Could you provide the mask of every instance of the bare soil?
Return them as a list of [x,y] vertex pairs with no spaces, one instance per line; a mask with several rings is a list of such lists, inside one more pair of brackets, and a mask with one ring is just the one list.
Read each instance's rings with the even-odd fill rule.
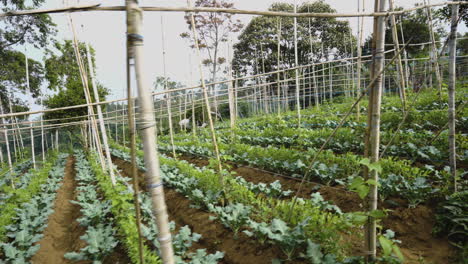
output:
[[[202,235],[202,239],[192,247],[195,249],[204,248],[209,252],[213,253],[220,250],[226,254],[220,263],[225,264],[269,264],[273,259],[277,258],[284,259],[284,255],[278,247],[270,245],[261,245],[253,239],[241,233],[235,238],[234,233],[217,221],[210,220],[209,217],[214,215],[202,210],[190,207],[190,200],[174,190],[169,188],[165,188],[165,196],[170,220],[175,221],[178,226],[183,226],[188,225],[192,231]],[[131,171],[131,165],[129,162],[113,157],[114,163],[128,176]],[[144,180],[144,172],[139,170],[138,174],[140,185],[143,191],[145,187]],[[306,263],[297,260],[289,263]]]
[[81,215],[79,205],[69,202],[76,198],[76,186],[74,165],[75,159],[70,156],[67,161],[64,173],[65,173],[62,186],[58,189],[54,207],[54,212],[49,216],[48,225],[44,232],[44,236],[40,242],[40,249],[31,260],[32,263],[39,264],[45,263],[50,264],[77,263],[64,258],[65,253],[78,250],[87,244],[78,238],[86,232],[85,228],[79,225],[76,220]]
[[[48,225],[44,232],[44,236],[40,242],[40,249],[30,261],[34,264],[66,264],[70,263],[77,264],[84,264],[91,263],[91,261],[72,261],[64,258],[65,253],[74,251],[77,252],[82,248],[86,246],[86,242],[79,237],[86,233],[86,227],[80,226],[76,219],[81,218],[80,206],[69,202],[76,199],[77,194],[75,176],[75,159],[69,156],[64,172],[65,174],[62,185],[58,190],[54,206],[54,213],[49,216]],[[120,244],[119,244],[113,253],[102,261],[106,264],[129,264],[131,262],[125,251]]]
[[[402,206],[383,205],[386,209],[390,209],[389,215],[383,222],[384,229],[390,229],[396,232],[396,238],[402,241],[400,247],[406,259],[405,263],[422,263],[418,260],[425,259],[423,263],[446,264],[452,263],[456,255],[456,249],[449,243],[447,238],[436,237],[432,236],[432,230],[435,223],[435,204],[426,204],[420,205],[415,208],[406,208],[406,202],[396,198],[391,199]],[[345,212],[364,211],[362,201],[356,193],[350,192],[339,186],[326,186],[316,183],[304,182],[301,193],[297,196],[304,198],[309,198],[312,193],[319,192],[323,196],[325,200],[331,201],[338,206]],[[284,189],[289,189],[296,192],[299,188],[300,184],[300,180],[292,177],[281,177],[277,174],[258,169],[231,163],[231,170],[248,181],[255,183],[270,183],[279,180]],[[177,157],[200,167],[208,165],[208,161],[206,159],[185,155]],[[356,255],[360,254],[362,243],[355,241],[348,241],[355,247]]]

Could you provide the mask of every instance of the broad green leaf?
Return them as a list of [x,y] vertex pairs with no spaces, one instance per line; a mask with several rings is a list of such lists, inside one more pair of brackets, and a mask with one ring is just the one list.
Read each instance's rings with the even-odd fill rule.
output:
[[378,237],[381,246],[383,250],[384,255],[386,256],[390,256],[393,250],[393,242],[385,237],[383,236],[379,236],[379,239]]

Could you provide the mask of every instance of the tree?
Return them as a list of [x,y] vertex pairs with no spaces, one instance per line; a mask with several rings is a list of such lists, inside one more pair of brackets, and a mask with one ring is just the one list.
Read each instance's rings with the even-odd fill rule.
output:
[[[0,95],[5,112],[9,112],[8,101],[7,97],[10,97],[15,111],[25,111],[29,109],[28,104],[18,97],[14,96],[14,92],[29,93],[26,83],[25,56],[23,53],[16,50],[14,48],[24,44],[30,44],[37,48],[44,48],[49,44],[51,39],[56,33],[55,25],[49,16],[45,14],[30,16],[19,16],[2,18],[0,25],[0,63]],[[40,63],[28,58],[29,68],[29,79],[33,97],[39,96],[39,88],[44,79],[44,69]],[[29,1],[21,0],[1,0],[0,5],[2,11],[20,10],[40,7],[46,0],[39,0]]]
[[[48,108],[56,108],[74,105],[86,104],[86,100],[82,82],[78,65],[76,61],[72,40],[65,40],[64,43],[55,42],[55,47],[58,51],[56,54],[49,50],[45,64],[46,73],[45,76],[49,84],[49,88],[57,93],[48,97],[44,101],[44,105]],[[72,111],[67,110],[50,112],[45,114],[45,119],[61,119],[73,117],[84,116],[88,115],[88,109],[84,107],[75,109]],[[79,43],[79,51],[84,63],[87,63],[87,56],[85,43]],[[108,90],[97,82],[99,96],[101,101],[105,100],[105,96],[108,94]],[[91,47],[90,51],[92,64],[94,64],[95,58],[95,51]],[[86,119],[84,117],[73,120],[76,121]],[[90,73],[87,71],[87,77],[90,81]],[[92,92],[92,85],[89,81],[89,88]],[[93,95],[91,100],[94,102]]]
[[457,44],[457,51],[458,55],[467,55],[468,53],[468,32],[464,32],[466,33],[462,36],[459,34],[458,38],[462,38],[464,39],[460,39]]
[[[217,71],[220,70],[220,66],[226,62],[226,58],[219,55],[220,44],[228,41],[229,34],[231,33],[240,31],[243,26],[239,19],[235,20],[232,14],[210,12],[208,13],[198,13],[194,14],[195,25],[199,38],[199,47],[209,56],[203,60],[203,65],[210,69],[212,83],[216,80]],[[229,8],[233,8],[234,4],[225,0],[195,0],[195,6],[198,7]],[[191,24],[191,15],[185,15],[185,19],[188,25],[189,32],[185,32],[180,35],[183,38],[189,39],[192,48],[195,48],[192,35],[190,32],[192,31]],[[212,91],[213,95],[217,94],[213,86]],[[216,96],[214,105],[216,110],[217,108]]]
[[[29,93],[29,89],[27,88],[26,77],[25,56],[23,53],[13,50],[0,51],[0,61],[2,62],[0,65],[0,96],[5,113],[9,113],[9,98],[10,98],[14,112],[22,111],[26,111],[29,109],[28,104],[24,99],[14,96],[14,92]],[[33,97],[37,97],[39,95],[40,87],[44,79],[44,70],[42,65],[38,62],[28,58],[29,82]]]
[[[440,9],[436,12],[437,16],[443,20],[448,21],[450,21],[451,17],[451,5],[448,5]],[[464,22],[467,27],[468,27],[468,5],[464,4],[466,5],[459,5],[459,19]]]
[[[281,20],[281,34],[280,53],[282,68],[288,68],[294,66],[294,53],[293,18],[279,18],[267,16],[258,16],[253,19],[244,30],[239,37],[239,42],[234,45],[234,54],[233,67],[236,72],[249,73],[257,74],[263,71],[261,64],[265,65],[265,72],[277,70],[277,59],[278,21]],[[351,50],[350,41],[357,43],[349,37],[351,30],[347,21],[339,21],[334,18],[297,18],[298,30],[298,64],[302,65],[328,58],[328,54],[332,54],[336,58],[348,56]],[[332,13],[337,12],[322,0],[309,3],[305,3],[298,8],[298,13],[317,12],[323,12]],[[293,5],[288,3],[275,3],[268,9],[271,11],[293,12]],[[312,49],[311,48],[310,36],[313,40]]]
[[[427,14],[425,9],[420,9],[412,13],[406,13],[395,17],[397,25],[401,23],[401,27],[397,26],[397,32],[400,45],[406,43],[413,44],[426,43],[430,42],[430,31]],[[431,49],[431,45],[418,46],[410,45],[406,47],[407,55],[411,58],[427,56]],[[444,33],[443,28],[440,23],[441,21],[437,19],[433,19],[433,24],[435,40],[438,41]],[[387,44],[393,44],[392,32],[390,23],[386,23],[385,42]],[[365,40],[363,51],[363,55],[367,55],[371,54],[372,35]],[[393,49],[393,45],[386,45],[385,48],[386,51]],[[387,56],[393,57],[393,53],[387,53]],[[403,37],[401,33],[401,28],[403,29]],[[403,8],[397,8],[394,10],[400,10]]]

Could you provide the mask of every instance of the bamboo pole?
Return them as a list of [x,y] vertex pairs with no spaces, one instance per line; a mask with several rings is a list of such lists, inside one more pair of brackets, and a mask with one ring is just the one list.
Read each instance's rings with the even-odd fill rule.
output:
[[[31,157],[34,170],[36,167],[35,152],[34,139],[33,135],[32,122],[30,125],[31,147]],[[30,89],[29,75],[28,58],[25,49],[25,61],[26,77],[26,81],[27,87],[29,91],[31,94],[31,99],[30,103],[32,107],[33,104],[32,93],[31,87]],[[3,161],[3,156],[2,159]]]
[[[141,213],[139,201],[139,188],[137,168],[136,153],[136,129],[135,125],[134,104],[134,100],[132,99],[133,91],[131,81],[131,70],[130,61],[132,56],[130,48],[129,41],[127,41],[126,57],[127,91],[127,97],[128,99],[127,108],[129,131],[130,154],[131,160],[131,170],[132,184],[134,191],[133,195],[135,211],[135,224],[137,228],[138,238],[138,250],[140,263],[144,264],[145,261],[144,256],[144,244],[141,229]],[[155,138],[157,139],[157,134]]]
[[72,18],[70,13],[68,14],[69,22],[73,36],[73,44],[76,60],[79,67],[80,75],[82,82],[85,98],[88,105],[88,109],[89,119],[91,121],[90,130],[92,140],[91,142],[96,144],[94,146],[98,154],[102,168],[105,172],[107,170],[104,157],[103,156],[103,152],[102,147],[98,133],[97,123],[95,119],[94,108],[90,105],[92,101],[89,89],[88,78],[84,67],[83,62],[79,49],[79,45],[76,32]]
[[329,65],[329,98],[330,102],[333,102],[333,86],[332,69],[330,62]]
[[[167,12],[213,12],[233,14],[261,15],[270,16],[293,17],[319,17],[323,18],[346,17],[386,17],[393,14],[398,15],[410,12],[429,7],[435,7],[447,5],[461,5],[468,4],[466,1],[451,1],[428,5],[422,5],[411,8],[401,10],[392,12],[355,13],[296,13],[284,12],[268,11],[246,10],[222,8],[198,7],[157,7],[151,6],[145,7],[141,7],[142,11]],[[100,6],[100,4],[94,4],[92,5],[86,5],[66,7],[61,8],[28,10],[11,11],[0,13],[0,17],[5,17],[31,15],[43,14],[79,12],[92,11],[125,11],[125,6]]]
[[[301,112],[299,94],[299,72],[297,68],[296,68],[295,73],[295,80],[296,102],[296,106],[298,121],[298,125],[300,128],[301,120]],[[297,19],[298,18],[294,17],[294,53],[295,65],[296,67],[299,65],[298,60],[298,53],[297,32]],[[296,13],[297,9],[297,7],[296,0],[294,2],[294,13]]]
[[59,150],[59,142],[58,144],[59,140],[59,132],[57,128],[55,131],[55,147],[58,152]]
[[[232,136],[234,136],[235,126],[236,126],[235,113],[234,90],[233,83],[229,81],[228,86],[228,98],[229,106],[230,120],[230,124]],[[230,48],[232,44],[232,42],[231,41],[228,45],[227,49],[228,67],[228,78],[232,80],[232,67],[231,54],[231,50]]]
[[458,190],[456,166],[456,119],[455,104],[456,82],[456,47],[458,16],[458,5],[453,5],[451,11],[451,29],[449,37],[449,75],[448,98],[448,113],[449,133],[448,137],[449,143],[449,154],[450,172],[452,176],[453,180],[453,191],[457,192]]
[[[267,91],[267,87],[265,84],[263,87],[263,97],[264,111],[267,115],[269,112],[268,106],[267,99],[268,101]],[[264,60],[263,45],[261,41],[260,44],[261,51],[262,69],[262,73],[265,74],[265,64]],[[261,82],[264,83],[265,83],[264,78],[261,78]],[[231,79],[232,79],[232,77],[228,78]]]
[[[218,169],[220,183],[224,190],[224,177],[222,173],[222,169],[221,160],[214,127],[212,118],[211,113],[211,109],[208,98],[207,90],[204,78],[200,52],[198,40],[198,35],[196,30],[194,17],[193,13],[190,14],[191,20],[191,25],[194,42],[195,49],[197,53],[201,84],[206,108],[207,109],[207,113],[210,129],[213,145],[215,156],[217,163],[217,171]],[[189,8],[191,7],[191,0],[187,0]]]
[[3,149],[0,144],[0,160],[1,166],[3,169],[4,161],[3,153]]
[[171,95],[169,87],[167,85],[166,63],[166,59],[165,40],[165,36],[163,18],[162,14],[160,18],[161,20],[161,32],[162,44],[163,66],[164,90],[169,91],[166,95],[166,103],[168,115],[168,122],[169,126],[170,140],[172,148],[172,152],[173,158],[177,159],[176,150],[175,152],[174,135],[173,128],[171,104]]
[[277,19],[277,71],[278,69],[277,78],[277,88],[278,106],[277,104],[278,117],[281,117],[281,92],[280,71],[279,73],[280,67],[280,63],[281,43],[281,32],[282,26],[281,19],[279,16]]
[[[384,67],[384,55],[385,33],[385,18],[379,17],[374,19],[374,26],[375,46],[373,53],[373,59],[372,70],[373,74],[378,74],[378,75],[372,77],[377,79],[371,88],[372,94],[369,100],[369,105],[373,105],[372,106],[368,114],[370,123],[368,123],[369,131],[368,147],[371,163],[375,163],[379,161],[380,129],[380,118],[382,90],[382,75],[380,73]],[[376,241],[377,237],[376,230],[376,219],[369,215],[366,225],[366,234],[365,238],[366,250],[366,256],[368,261],[374,261],[376,257]],[[373,185],[371,183],[369,192],[368,201],[369,206],[368,210],[371,212],[377,209],[378,188],[377,184]],[[385,0],[375,0],[375,12],[385,12]],[[378,178],[379,176],[376,170],[372,170],[367,173],[369,178],[378,184]]]
[[[7,155],[8,164],[10,173],[10,177],[11,176],[12,168],[12,162],[10,148],[8,133],[5,125],[4,126],[4,131],[3,131],[5,139]],[[1,98],[0,100],[0,110],[2,115],[4,111],[3,108],[3,104]],[[2,116],[2,124],[4,124],[6,123],[5,117],[4,119]],[[14,189],[14,184],[12,180],[12,186]]]
[[[427,12],[428,16],[428,20],[430,35],[430,39],[432,43],[432,59],[433,57],[432,63],[432,67],[435,68],[435,71],[438,88],[439,94],[439,98],[441,98],[442,94],[442,82],[440,73],[440,69],[438,59],[438,55],[437,48],[435,40],[433,25],[432,14],[430,7],[426,7]],[[432,77],[432,72],[431,74],[431,79]],[[429,0],[426,1],[429,3]]]
[[[191,96],[192,114],[192,132],[194,139],[196,136],[196,122],[195,117],[196,119],[195,110],[195,98],[196,98],[194,89],[191,92]],[[191,53],[189,53],[189,63],[190,81],[190,85],[193,86],[193,75],[192,66]]]
[[[107,165],[112,184],[114,187],[116,183],[114,172],[108,141],[102,110],[100,105],[97,105],[98,119],[99,124],[101,132],[102,140],[107,160]],[[99,93],[98,94],[97,84],[95,80],[93,63],[91,57],[90,49],[89,47],[89,43],[86,44],[87,57],[90,77],[94,95],[95,102],[100,102]]]
[[130,57],[134,59],[136,80],[138,89],[138,96],[140,109],[139,114],[140,127],[143,144],[145,166],[147,170],[146,175],[146,179],[149,192],[151,193],[153,214],[156,219],[158,228],[158,239],[160,246],[161,257],[164,264],[174,264],[175,262],[166,204],[164,197],[163,183],[160,174],[160,168],[155,137],[156,127],[155,117],[153,112],[154,110],[150,89],[146,86],[147,82],[143,73],[143,39],[141,27],[142,25],[142,11],[134,0],[126,0],[127,12],[127,38]]
[[[45,114],[41,114],[40,117],[41,136],[41,140],[42,158],[42,162],[45,162],[46,157],[45,156],[45,139],[43,123],[43,115]],[[43,97],[42,88],[40,88],[40,103],[42,107],[44,106],[43,103]]]

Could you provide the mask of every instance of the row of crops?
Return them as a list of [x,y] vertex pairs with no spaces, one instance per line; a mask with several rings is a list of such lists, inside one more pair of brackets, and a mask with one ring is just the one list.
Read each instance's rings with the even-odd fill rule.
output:
[[[446,131],[447,117],[447,105],[444,96],[440,99],[433,93],[421,93],[410,108],[405,121],[401,123],[404,115],[398,97],[385,97],[382,110],[381,152],[385,150],[385,154],[375,169],[380,171],[379,188],[379,198],[384,208],[392,204],[394,208],[415,208],[419,205],[425,205],[437,212],[430,217],[438,223],[426,232],[435,235],[448,236],[451,243],[465,254],[467,249],[466,208],[467,195],[466,186],[466,167],[468,156],[468,143],[466,136],[468,129],[467,110],[463,106],[463,101],[458,101],[457,140],[458,179],[462,186],[462,192],[452,195],[450,189],[453,181],[448,166],[448,144]],[[318,150],[339,123],[342,117],[349,109],[350,103],[346,101],[338,103],[322,105],[318,108],[303,110],[300,126],[294,112],[283,114],[280,119],[275,115],[268,115],[240,120],[233,131],[227,123],[218,123],[216,132],[222,161],[227,165],[226,175],[232,174],[228,165],[253,167],[299,179],[306,175],[308,181],[316,182],[332,187],[340,187],[356,193],[363,199],[369,190],[364,179],[360,176],[363,166],[369,166],[369,161],[363,158],[366,110],[368,102],[363,102],[360,107],[360,117],[354,112],[337,132],[330,143],[325,146],[325,151],[319,154],[313,164],[309,164],[310,160],[317,155]],[[164,153],[171,154],[173,150],[184,159],[190,160],[195,157],[207,160],[208,168],[215,168],[213,148],[209,131],[201,130],[194,135],[189,132],[174,135],[175,146],[171,146],[169,135],[159,137],[159,150]],[[323,252],[341,255],[332,250],[332,246],[321,240],[312,240],[323,247]],[[361,213],[347,213],[345,223],[359,224],[348,219],[359,219]],[[388,255],[399,256],[398,252],[390,250],[386,247]],[[383,227],[380,234],[394,234],[391,230],[387,233]],[[299,222],[287,222],[291,226],[298,226]],[[381,215],[393,215],[390,210]],[[335,226],[345,226],[341,222]],[[386,242],[380,241],[383,248]],[[390,235],[384,238],[392,240]],[[334,229],[327,226],[327,231]]]
[[[213,263],[307,263],[362,263],[362,227],[370,214],[379,220],[379,263],[400,263],[406,260],[411,246],[401,239],[402,233],[391,229],[409,220],[398,220],[399,212],[409,213],[423,206],[431,208],[430,217],[435,223],[427,233],[448,238],[453,246],[466,251],[468,197],[463,171],[459,171],[462,192],[451,195],[450,190],[451,179],[447,166],[447,141],[445,131],[437,138],[438,130],[444,128],[446,121],[446,105],[432,94],[424,92],[416,101],[407,120],[418,120],[418,125],[409,121],[397,133],[395,118],[403,115],[398,109],[399,100],[385,97],[383,120],[393,120],[393,124],[383,125],[382,150],[389,144],[385,155],[378,164],[371,164],[363,156],[363,139],[366,102],[361,103],[361,117],[357,119],[356,112],[319,155],[318,150],[337,125],[350,102],[322,105],[320,109],[306,109],[300,125],[293,113],[284,113],[281,118],[272,115],[241,120],[233,131],[224,123],[218,123],[217,127],[223,170],[218,173],[209,132],[200,129],[195,136],[189,132],[176,133],[174,148],[170,143],[169,136],[158,136],[161,174],[165,185],[176,263],[208,264]],[[54,207],[58,191],[70,175],[76,185],[71,203],[77,206],[81,246],[68,249],[62,257],[70,262],[91,261],[95,263],[140,263],[139,239],[134,202],[134,189],[130,183],[130,149],[113,141],[111,151],[118,172],[115,186],[103,170],[95,152],[78,150],[68,153],[50,152],[46,161],[35,170],[29,161],[18,162],[0,183],[0,263],[32,263],[40,250],[51,215],[57,213]],[[161,263],[157,228],[149,194],[145,189],[143,152],[137,149],[138,181],[141,190],[138,200],[141,210],[140,223],[145,263]],[[369,184],[361,175],[362,168],[367,166],[369,170],[379,170],[379,209],[367,213],[362,205],[369,190]],[[465,164],[467,157],[467,119],[460,118],[458,139],[458,164]],[[259,171],[271,179],[266,182],[246,177],[234,169],[243,166]],[[350,198],[339,203],[320,194],[327,188],[336,192],[351,193]],[[290,183],[300,181],[305,174],[307,183],[314,183],[314,189],[300,194],[296,185]],[[171,156],[173,149],[179,154],[175,158]],[[397,222],[389,224],[387,217]],[[315,163],[308,164],[315,155]]]

